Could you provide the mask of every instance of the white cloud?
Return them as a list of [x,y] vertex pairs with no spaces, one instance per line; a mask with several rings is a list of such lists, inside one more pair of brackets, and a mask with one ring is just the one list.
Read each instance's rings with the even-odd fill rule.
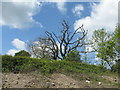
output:
[[17,49],[24,50],[25,50],[26,46],[25,42],[20,40],[17,38],[12,41],[13,47],[14,45]]
[[0,4],[2,4],[2,6],[0,6],[1,7],[3,8],[1,10],[0,8],[0,12],[2,12],[2,14],[0,14],[0,25],[5,25],[9,26],[13,28],[17,28],[21,29],[22,28],[26,28],[30,27],[34,25],[38,25],[42,27],[42,25],[38,22],[34,20],[32,16],[34,16],[37,12],[38,14],[38,11],[42,5],[42,3],[41,5],[38,1],[37,3],[37,0],[33,0],[30,2],[24,2],[24,0],[19,0],[19,3],[17,0],[16,2],[13,0],[10,1],[12,2],[1,2]]
[[20,51],[15,49],[11,49],[6,53],[9,55],[10,55],[14,56],[15,54],[16,53]]
[[75,15],[76,16],[80,17],[81,15],[81,11],[85,10],[84,9],[84,7],[80,4],[78,5],[76,5],[72,10],[72,11]]
[[103,28],[107,30],[105,31],[108,31],[113,32],[115,28],[116,24],[117,26],[118,18],[118,0],[113,0],[115,1],[111,0],[107,1],[108,0],[103,0],[99,3],[101,4],[95,5],[95,3],[92,7],[91,15],[81,19],[77,20],[76,21],[74,25],[74,27],[75,29],[82,24],[84,24],[84,27],[87,31],[88,29],[88,35],[90,38],[94,30]]
[[56,5],[59,11],[64,14],[66,12],[65,1],[67,0],[62,0],[62,2],[57,2]]
[[15,56],[13,55],[21,50],[26,50],[26,46],[25,42],[20,40],[17,38],[13,40],[12,43],[12,45],[17,49],[12,49],[8,50],[7,54],[10,55]]

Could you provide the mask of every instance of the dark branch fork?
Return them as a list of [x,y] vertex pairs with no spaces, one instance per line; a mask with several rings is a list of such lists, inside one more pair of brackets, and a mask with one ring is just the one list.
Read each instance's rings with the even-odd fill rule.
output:
[[[53,59],[58,59],[56,58],[63,59],[64,59],[64,58],[70,51],[75,50],[79,47],[83,47],[82,46],[86,44],[83,42],[83,41],[86,35],[87,35],[87,31],[85,29],[84,31],[83,25],[82,25],[76,29],[73,33],[71,32],[70,31],[71,24],[70,26],[69,23],[67,21],[63,20],[62,27],[63,25],[63,28],[61,32],[61,34],[62,35],[58,36],[53,32],[49,32],[47,31],[45,32],[47,36],[47,38],[39,38],[39,44],[44,41],[46,42],[45,47],[46,48],[53,54]],[[36,51],[32,48],[36,48],[34,46],[30,48],[33,50],[33,51],[36,56]],[[76,40],[76,36],[78,37]],[[78,35],[79,33],[79,37]]]

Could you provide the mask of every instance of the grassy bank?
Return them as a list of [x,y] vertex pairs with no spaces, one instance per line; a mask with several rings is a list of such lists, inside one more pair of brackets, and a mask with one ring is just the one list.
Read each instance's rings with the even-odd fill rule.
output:
[[[88,86],[90,85],[90,87],[109,87],[109,86],[113,87],[117,87],[118,85],[118,83],[113,79],[117,78],[117,73],[113,72],[110,71],[103,67],[99,66],[91,65],[79,62],[74,62],[65,60],[59,61],[61,60],[49,60],[44,58],[42,59],[31,58],[25,57],[21,57],[17,56],[13,57],[13,56],[4,55],[3,57],[2,55],[2,70],[4,74],[10,76],[11,73],[16,76],[17,75],[23,75],[31,74],[32,72],[32,77],[35,74],[37,78],[40,75],[42,75],[41,78],[46,77],[45,79],[45,81],[48,81],[46,78],[53,79],[49,78],[49,77],[53,76],[53,77],[51,77],[56,79],[53,80],[57,80],[58,77],[59,77],[60,80],[65,77],[61,77],[61,75],[67,77],[65,78],[72,78],[76,81],[79,82],[80,86],[83,82],[85,86],[86,85],[88,84],[84,82],[87,80],[90,80],[91,82]],[[98,82],[102,82],[102,86],[98,85]],[[69,79],[66,79],[66,80],[67,81]],[[43,83],[45,84],[47,82]],[[54,75],[55,73],[55,77],[54,76]],[[55,82],[58,83],[57,81]],[[63,82],[62,84],[64,85]],[[30,82],[32,82],[31,80]],[[81,85],[80,87],[82,87]],[[56,74],[57,73],[59,74]],[[41,82],[41,79],[40,80]]]
[[31,58],[26,57],[14,56],[16,57],[5,55],[2,58],[2,71],[5,72],[21,72],[21,73],[25,72],[38,71],[44,74],[49,74],[55,72],[59,72],[63,71],[77,73],[91,73],[96,74],[109,73],[110,71],[104,68],[104,67],[92,65],[84,64],[86,63],[74,62],[65,60],[59,61],[61,60],[53,60],[43,59],[45,58],[41,59]]

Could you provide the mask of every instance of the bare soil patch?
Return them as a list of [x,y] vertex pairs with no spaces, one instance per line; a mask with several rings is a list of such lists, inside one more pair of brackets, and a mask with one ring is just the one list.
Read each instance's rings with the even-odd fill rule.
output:
[[105,77],[102,77],[110,81],[110,83],[104,83],[103,81],[101,85],[98,84],[98,81],[94,82],[96,81],[90,81],[90,83],[87,83],[86,80],[79,80],[79,79],[77,80],[73,78],[70,76],[60,73],[54,73],[51,75],[46,76],[42,75],[39,73],[32,73],[22,74],[18,73],[20,74],[8,73],[3,73],[2,76],[2,87],[5,88],[118,88],[118,86],[112,83],[115,83],[115,81],[113,81],[112,77],[103,76]]

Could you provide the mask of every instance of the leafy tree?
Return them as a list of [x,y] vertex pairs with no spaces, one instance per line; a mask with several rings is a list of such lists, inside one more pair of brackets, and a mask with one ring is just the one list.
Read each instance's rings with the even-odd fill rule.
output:
[[111,71],[120,73],[119,69],[120,71],[120,60],[118,61],[111,67]]
[[115,30],[114,34],[113,39],[115,43],[114,49],[115,48],[116,59],[117,61],[120,60],[120,25],[118,25]]
[[97,57],[101,59],[101,63],[104,67],[107,63],[111,69],[115,56],[115,48],[114,50],[115,43],[113,39],[113,38],[112,34],[107,33],[104,29],[99,29],[101,30],[95,30],[92,37],[93,47],[93,48],[97,53],[98,51]]
[[23,50],[20,51],[16,53],[15,52],[15,56],[21,56],[30,57],[31,56],[27,51]]
[[[115,44],[113,40],[108,40],[108,41],[99,44],[99,46],[101,46],[101,47],[98,48],[97,52],[98,51],[97,57],[101,58],[103,61],[102,62],[104,62],[105,64],[108,64],[110,68],[112,67],[113,64],[113,61],[115,61],[115,57],[116,55],[115,55],[115,50],[114,49]],[[103,45],[104,45],[104,46]],[[102,46],[103,46],[103,47]]]
[[103,44],[100,45],[100,43],[106,42],[108,39],[109,41],[109,39],[111,35],[107,33],[104,29],[98,29],[100,30],[95,30],[93,33],[91,41],[92,42],[92,46],[94,50],[94,51],[98,51],[96,50],[100,47],[103,47],[105,45]]
[[66,60],[73,61],[79,61],[80,63],[80,55],[78,50],[74,50],[70,52],[70,54],[69,52],[65,58]]
[[114,49],[115,53],[115,55],[116,65],[115,63],[112,67],[112,71],[118,71],[119,74],[120,66],[120,25],[118,25],[115,30],[113,38],[115,45],[114,47],[115,51]]
[[[34,41],[29,44],[28,45],[29,49],[30,49],[29,51],[35,56],[39,58],[41,58],[47,55],[47,56],[51,57],[51,58],[56,60],[57,59],[64,59],[67,54],[71,52],[70,51],[76,50],[78,47],[82,47],[84,45],[84,41],[83,43],[85,37],[87,33],[85,29],[84,31],[83,25],[79,27],[73,32],[70,31],[70,26],[72,25],[69,25],[67,21],[64,20],[62,24],[63,28],[61,32],[61,34],[62,35],[58,36],[53,32],[49,32],[47,31],[45,32],[47,37],[45,38],[38,38],[38,40]],[[35,43],[36,42],[38,43]]]

